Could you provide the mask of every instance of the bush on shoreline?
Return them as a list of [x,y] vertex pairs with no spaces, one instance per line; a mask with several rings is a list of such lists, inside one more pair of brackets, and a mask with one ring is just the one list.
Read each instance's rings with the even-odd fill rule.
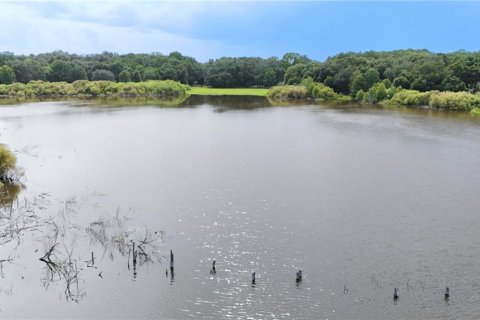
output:
[[311,77],[303,80],[301,85],[291,85],[275,86],[270,89],[267,94],[267,97],[275,101],[290,100],[303,100],[312,99],[321,102],[347,102],[351,101],[351,97],[336,93],[332,88],[331,88],[321,83],[314,82]]
[[427,107],[437,109],[468,111],[480,107],[480,95],[462,91],[458,92],[444,91],[435,91],[437,90],[423,92],[414,90],[391,86],[388,90],[382,82],[374,84],[367,92],[358,91],[354,99],[358,102],[371,104],[376,103],[384,105],[397,105],[421,107]]
[[166,98],[174,98],[186,96],[191,87],[172,80],[155,81],[157,80],[141,82],[126,82],[118,83],[110,81],[97,81],[79,80],[72,83],[62,82],[48,82],[38,80],[31,81],[26,84],[20,83],[15,83],[7,85],[0,83],[0,98],[33,98],[56,97],[66,97],[70,96],[81,97],[112,96],[123,96],[127,97],[142,96],[150,96]]

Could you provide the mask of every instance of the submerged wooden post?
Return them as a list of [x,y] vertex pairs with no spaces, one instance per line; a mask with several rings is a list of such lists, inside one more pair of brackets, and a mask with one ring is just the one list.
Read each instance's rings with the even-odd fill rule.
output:
[[136,262],[137,254],[135,250],[135,242],[132,242],[132,246],[133,258],[133,264],[134,268],[136,266]]
[[394,288],[394,294],[393,298],[395,301],[399,299],[398,290],[397,288]]
[[445,294],[444,293],[445,300],[448,300],[449,298],[449,287],[446,287]]
[[296,274],[296,281],[297,285],[298,283],[302,282],[303,278],[302,274],[302,270],[299,270]]
[[174,270],[174,255],[172,249],[170,252],[170,271],[173,276]]
[[256,282],[256,274],[254,271],[252,274],[252,286],[255,286]]
[[210,272],[211,275],[215,275],[216,273],[216,260],[213,260],[212,267],[211,271]]

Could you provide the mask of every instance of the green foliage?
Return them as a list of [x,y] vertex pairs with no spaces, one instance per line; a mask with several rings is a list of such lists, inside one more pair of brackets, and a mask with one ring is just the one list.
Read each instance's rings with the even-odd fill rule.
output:
[[391,103],[402,105],[415,106],[428,106],[430,100],[431,92],[422,93],[416,90],[399,90],[390,100]]
[[361,89],[356,93],[355,100],[359,102],[363,102],[366,96],[366,93],[362,90]]
[[441,84],[445,91],[452,91],[456,92],[461,91],[467,91],[467,87],[466,84],[457,77],[452,75],[449,75],[443,79]]
[[356,96],[356,93],[360,90],[364,91],[368,91],[374,84],[378,82],[380,78],[377,69],[370,68],[364,73],[357,71],[352,75],[350,86],[350,93],[352,96]]
[[276,84],[277,82],[277,77],[276,73],[273,68],[270,68],[266,69],[264,74],[263,77],[263,85],[267,87],[270,87]]
[[410,87],[410,82],[406,77],[402,75],[394,79],[392,85],[396,87],[400,87],[405,89],[409,89]]
[[14,154],[7,148],[3,145],[0,145],[0,181],[3,182],[10,176],[11,172],[15,169],[16,163],[16,158]]
[[286,85],[284,86],[274,86],[268,91],[267,95],[270,99],[279,101],[283,100],[296,99],[306,99],[308,96],[308,91],[304,86],[300,85]]
[[383,81],[382,79],[382,83],[385,85],[386,89],[388,89],[392,86],[392,82],[387,78],[386,77]]
[[191,85],[205,85],[222,88],[231,88],[268,87],[278,84],[300,84],[304,79],[311,77],[315,83],[322,83],[336,92],[354,97],[359,90],[366,92],[376,83],[383,82],[387,90],[392,86],[405,89],[414,89],[420,91],[468,91],[475,92],[480,90],[480,52],[466,52],[462,51],[445,54],[432,53],[426,50],[396,50],[385,52],[340,53],[321,62],[311,60],[307,56],[296,53],[287,53],[281,58],[274,57],[266,58],[249,57],[231,58],[225,57],[201,63],[176,51],[166,56],[158,53],[146,54],[128,54],[122,55],[106,52],[100,54],[84,55],[69,54],[61,51],[27,56],[4,53],[0,54],[0,84],[10,84],[16,81],[26,84],[33,80],[71,83],[78,80],[103,80],[125,82],[141,82],[147,80],[168,79]]
[[372,68],[369,68],[364,74],[364,79],[366,87],[369,88],[373,86],[376,83],[380,81],[379,73],[376,69]]
[[[135,70],[132,75],[132,81],[135,82],[142,82],[143,80],[142,76],[139,70]],[[149,80],[147,79],[146,79],[144,80]]]
[[387,98],[387,89],[384,83],[382,82],[378,82],[380,83],[377,83],[372,87],[374,91],[375,97],[377,101],[381,101]]
[[115,76],[111,71],[103,69],[97,69],[99,70],[95,70],[92,75],[92,80],[95,81],[115,81]]
[[480,116],[480,107],[477,107],[473,109],[469,112],[473,115]]
[[335,93],[335,91],[331,88],[326,86],[322,83],[316,83],[312,90],[311,96],[315,99],[319,101],[345,101],[349,100],[347,97],[340,94]]
[[323,82],[323,84],[329,87],[333,88],[333,77],[331,76],[327,76]]
[[350,101],[350,97],[342,95],[337,93],[331,88],[326,86],[322,83],[314,82],[312,78],[308,77],[302,81],[302,85],[294,85],[276,86],[271,88],[267,93],[267,97],[273,100],[282,101],[280,100],[301,99],[313,99],[317,101],[346,102]]
[[[144,81],[151,80],[159,80],[160,78],[160,77],[156,69],[152,67],[148,67],[144,69],[143,78]],[[138,82],[140,81],[136,81],[134,82]]]
[[30,81],[28,84],[16,83],[9,85],[0,85],[0,97],[30,97],[28,98],[43,97],[76,96],[147,96],[164,97],[168,98],[185,96],[190,87],[175,81],[170,80],[160,81],[149,81],[137,83],[132,82],[118,83],[110,81],[97,81],[79,80],[72,83],[62,82],[47,82],[46,81]]
[[121,82],[130,82],[132,81],[130,72],[127,70],[122,70],[119,75],[118,77],[118,81]]
[[12,67],[5,65],[4,66],[0,66],[0,84],[9,84],[13,83],[15,79],[15,75]]
[[440,92],[432,94],[429,105],[434,108],[454,110],[461,110],[468,111],[480,106],[480,97],[466,92]]
[[289,53],[285,53],[282,58],[282,62],[287,65],[292,66],[290,65],[295,65],[301,63],[305,64],[311,61],[306,55],[302,55],[298,53],[295,53],[291,52]]
[[416,90],[399,90],[387,103],[411,106],[428,106],[433,108],[453,110],[461,110],[468,111],[480,107],[480,96],[465,92],[442,92],[436,91],[420,92]]
[[203,67],[204,71],[199,74],[205,74],[205,84],[212,87],[228,88],[229,87],[260,87],[269,86],[283,82],[286,69],[291,66],[310,61],[304,58],[300,55],[290,54],[283,60],[273,57],[265,59],[259,58],[249,58],[245,57],[235,58],[222,58],[208,61]]
[[308,77],[302,81],[301,84],[301,85],[305,87],[309,96],[312,97],[313,95],[313,91],[316,86],[316,84],[313,79],[312,77]]
[[369,87],[366,86],[366,84],[363,73],[362,74],[359,70],[352,75],[350,86],[350,92],[352,96],[356,96],[357,92],[361,91],[368,90]]

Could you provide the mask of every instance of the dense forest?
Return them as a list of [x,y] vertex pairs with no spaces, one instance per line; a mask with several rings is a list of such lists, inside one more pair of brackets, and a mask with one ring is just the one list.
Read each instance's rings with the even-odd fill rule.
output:
[[347,102],[351,100],[366,103],[379,103],[409,105],[460,110],[470,110],[480,107],[480,52],[459,51],[447,54],[435,53],[425,50],[399,50],[387,52],[341,53],[321,62],[312,60],[306,56],[296,53],[287,53],[281,58],[274,57],[266,58],[250,57],[232,58],[224,57],[202,63],[176,52],[164,55],[158,53],[122,55],[106,52],[100,54],[84,55],[69,54],[61,51],[27,56],[5,52],[0,54],[0,97],[14,97],[62,96],[67,95],[93,96],[100,95],[184,97],[191,86],[208,86],[218,88],[243,88],[262,87],[271,88],[268,97],[274,99],[310,98],[320,101]]
[[359,93],[366,92],[375,84],[381,82],[388,88],[391,86],[423,92],[434,90],[455,92],[460,91],[476,92],[480,90],[480,52],[469,52],[461,51],[445,54],[433,53],[426,50],[398,50],[386,52],[343,53],[330,57],[323,62],[311,60],[307,56],[296,53],[287,53],[281,58],[274,57],[266,58],[250,57],[232,58],[224,57],[202,63],[176,52],[165,55],[157,53],[147,54],[128,54],[122,55],[106,52],[100,54],[84,55],[70,54],[60,51],[35,55],[17,55],[8,52],[0,53],[0,84],[25,83],[36,80],[71,83],[78,80],[106,80],[116,82],[140,82],[148,80],[172,80],[191,85],[204,85],[214,87],[269,87],[280,84],[292,85],[299,84],[307,78],[333,89],[335,93],[356,97]]

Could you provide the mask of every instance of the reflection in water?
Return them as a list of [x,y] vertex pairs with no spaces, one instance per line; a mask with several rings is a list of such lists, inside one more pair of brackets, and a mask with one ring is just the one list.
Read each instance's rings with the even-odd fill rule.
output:
[[12,195],[16,196],[20,189],[18,188],[9,189],[5,184],[5,190],[14,190],[6,196],[4,195],[0,209],[0,245],[2,248],[0,255],[0,275],[3,279],[5,277],[4,270],[4,263],[13,263],[15,250],[22,244],[22,237],[25,232],[34,230],[41,225],[39,216],[35,214],[34,209],[35,206],[27,202],[26,199],[22,204],[17,198],[15,203],[13,200]]
[[[37,239],[43,246],[43,252],[39,260],[44,263],[44,271],[41,280],[44,288],[48,289],[54,284],[60,284],[64,289],[64,298],[68,301],[80,302],[86,295],[86,281],[81,277],[88,268],[96,269],[101,266],[97,263],[107,256],[112,262],[117,255],[127,258],[127,267],[129,271],[131,262],[133,267],[133,277],[136,278],[138,268],[150,263],[161,262],[162,257],[159,247],[165,236],[163,231],[151,231],[147,228],[136,228],[128,224],[129,218],[120,214],[119,209],[114,217],[102,217],[82,228],[70,218],[76,213],[75,207],[76,201],[74,197],[63,202],[64,206],[56,216],[43,219],[34,212],[44,209],[50,204],[49,195],[45,193],[35,198],[31,203],[26,200],[22,203],[17,203],[7,208],[2,208],[0,212],[0,244],[4,249],[8,243],[10,253],[6,256],[0,256],[0,272],[4,278],[4,263],[14,263],[19,256],[17,251],[26,235],[42,235]],[[101,248],[102,253],[100,258],[95,257],[94,249]],[[103,271],[99,271],[98,276],[103,279]]]
[[[200,107],[188,109],[140,108],[107,109],[59,103],[0,108],[3,137],[14,150],[27,150],[17,155],[28,176],[26,194],[36,218],[24,209],[18,225],[39,226],[12,234],[11,240],[0,248],[5,278],[1,280],[1,317],[220,319],[226,318],[319,319],[423,319],[478,319],[478,232],[479,226],[478,169],[480,127],[459,114],[413,109],[394,111],[368,106],[339,106],[263,107],[266,99],[254,98],[252,104],[235,107],[236,99],[195,97]],[[169,231],[168,247],[175,251],[175,278],[169,271],[168,262],[152,265],[157,256],[148,253],[156,224]],[[136,212],[114,213],[117,206],[138,208]],[[393,288],[399,288],[402,297],[395,306],[392,299]],[[302,283],[297,287],[294,274],[299,270],[305,271]],[[453,290],[448,303],[443,300],[446,285]],[[44,191],[51,193],[36,200],[33,195]],[[256,272],[255,288],[251,288],[251,272]],[[216,260],[216,276],[208,273]],[[149,225],[150,233],[136,223]],[[48,287],[39,286],[39,278]],[[82,303],[64,303],[65,299]]]
[[86,104],[98,106],[113,107],[121,107],[144,106],[173,107],[179,106],[187,100],[189,96],[180,97],[168,99],[163,99],[152,97],[111,97],[91,98],[82,100]]
[[271,105],[268,100],[264,97],[250,96],[212,96],[192,95],[180,106],[185,107],[195,107],[207,104],[215,108],[215,112],[225,112],[231,110],[251,110],[263,108],[270,107]]
[[23,188],[23,185],[22,185],[18,183],[6,183],[1,187],[0,188],[0,206],[9,206],[16,200],[18,195]]
[[63,281],[65,286],[64,294],[66,301],[72,301],[79,302],[86,294],[80,284],[80,274],[78,261],[72,258],[73,252],[76,242],[76,238],[73,238],[71,243],[67,243],[66,238],[68,237],[65,232],[66,230],[65,226],[61,226],[62,235],[59,240],[59,228],[58,223],[51,219],[45,223],[46,233],[44,241],[45,254],[39,260],[45,263],[46,267],[44,276],[42,279],[43,285],[47,290],[52,283]]
[[146,106],[173,107],[178,106],[188,99],[188,94],[186,96],[168,99],[162,99],[155,97],[84,97],[86,98],[78,97],[46,98],[45,99],[39,98],[31,99],[33,98],[22,98],[10,99],[0,98],[0,106],[5,105],[12,105],[22,103],[54,102],[72,102],[76,105],[89,105],[113,107],[136,106]]

